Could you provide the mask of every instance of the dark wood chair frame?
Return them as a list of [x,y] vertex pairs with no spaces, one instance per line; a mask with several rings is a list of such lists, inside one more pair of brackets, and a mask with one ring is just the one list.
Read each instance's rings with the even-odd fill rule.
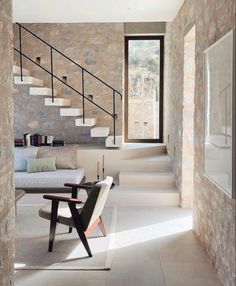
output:
[[[56,228],[58,216],[58,208],[60,202],[67,202],[71,213],[73,222],[79,236],[89,256],[92,257],[92,255],[87,239],[87,237],[97,225],[100,229],[103,235],[106,236],[107,234],[102,218],[100,217],[95,221],[91,227],[86,230],[81,219],[80,213],[76,207],[76,204],[80,204],[83,202],[77,198],[78,189],[85,189],[88,194],[92,191],[96,182],[87,182],[89,183],[75,184],[66,183],[65,186],[71,188],[72,196],[73,197],[69,198],[64,197],[51,195],[45,195],[42,197],[51,201],[51,208],[50,227],[49,242],[48,251],[52,253],[55,238]],[[73,228],[69,226],[69,233],[71,233]]]

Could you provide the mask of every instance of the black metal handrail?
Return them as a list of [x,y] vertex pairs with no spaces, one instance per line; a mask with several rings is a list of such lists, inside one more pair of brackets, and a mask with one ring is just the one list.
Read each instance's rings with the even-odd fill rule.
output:
[[18,52],[20,54],[29,60],[42,69],[58,80],[65,85],[77,93],[85,99],[91,103],[105,112],[112,117],[114,117],[117,115],[114,115],[97,104],[85,96],[76,89],[71,86],[55,75],[53,74],[45,68],[40,65],[29,57],[22,52],[20,53],[20,51],[18,49],[14,48],[14,50]]
[[122,98],[122,94],[117,90],[95,75],[91,72],[70,58],[62,52],[50,44],[46,41],[44,40],[28,29],[20,24],[21,23],[16,22],[17,25],[22,28],[35,37],[60,54],[68,60],[79,67],[84,71],[89,74],[93,77],[95,78],[111,89],[115,91],[115,92],[121,96],[121,100]]
[[[116,94],[120,95],[121,100],[122,98],[122,94],[104,81],[96,76],[92,73],[70,58],[63,53],[41,38],[25,27],[18,23],[16,23],[19,28],[19,50],[15,48],[13,49],[20,54],[20,73],[21,81],[23,81],[23,61],[22,56],[24,57],[51,75],[52,102],[54,102],[54,78],[58,80],[78,94],[82,97],[83,103],[82,101],[83,115],[83,123],[85,123],[85,99],[109,115],[113,118],[113,133],[114,139],[113,141],[115,146],[116,140],[115,136],[116,130],[116,123],[115,121],[117,117],[116,110],[115,102],[115,98]],[[82,73],[81,76],[82,92],[74,88],[58,77],[53,73],[53,50],[60,54],[68,60],[80,68]],[[36,62],[28,56],[22,52],[22,29],[23,29],[45,44],[50,48],[50,67],[51,67],[50,71],[45,68]],[[84,75],[85,71],[87,73],[99,81],[112,90],[112,97],[113,113],[111,113],[85,96],[85,82]]]

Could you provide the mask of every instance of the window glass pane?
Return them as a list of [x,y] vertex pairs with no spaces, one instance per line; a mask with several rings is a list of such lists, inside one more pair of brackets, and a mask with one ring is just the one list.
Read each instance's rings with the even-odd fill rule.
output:
[[159,86],[160,80],[160,40],[144,40],[129,40],[128,51],[128,139],[159,139],[159,116],[160,94]]

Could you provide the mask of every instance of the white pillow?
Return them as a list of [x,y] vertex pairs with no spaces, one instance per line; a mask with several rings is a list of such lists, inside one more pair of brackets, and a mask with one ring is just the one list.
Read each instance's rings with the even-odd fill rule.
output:
[[14,150],[14,163],[15,171],[26,171],[27,169],[27,159],[30,158],[36,158],[38,150],[38,147],[26,147],[28,148],[22,147],[15,147]]

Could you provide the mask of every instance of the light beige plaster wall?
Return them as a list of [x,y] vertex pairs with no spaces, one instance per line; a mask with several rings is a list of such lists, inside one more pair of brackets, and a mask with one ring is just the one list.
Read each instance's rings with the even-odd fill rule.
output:
[[203,51],[230,30],[235,27],[235,0],[186,0],[178,14],[172,23],[167,24],[166,30],[165,81],[165,139],[167,143],[168,152],[172,159],[174,164],[174,171],[178,180],[178,185],[181,186],[182,132],[183,96],[183,87],[184,37],[194,24],[196,25],[196,63],[195,84],[194,147],[195,156],[194,177],[194,205],[193,209],[194,217],[194,230],[196,234],[209,256],[211,261],[214,265],[224,286],[231,286],[235,285],[235,201],[228,197],[208,180],[203,175],[203,147],[204,133],[203,129],[204,125],[203,119],[204,109],[203,76]]

